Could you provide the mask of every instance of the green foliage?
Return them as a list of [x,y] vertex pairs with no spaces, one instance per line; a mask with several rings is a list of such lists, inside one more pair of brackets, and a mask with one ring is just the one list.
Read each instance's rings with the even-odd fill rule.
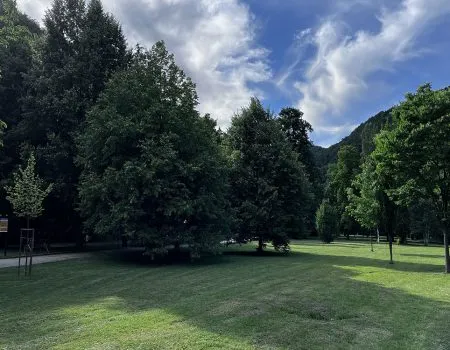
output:
[[441,227],[444,233],[446,260],[446,270],[450,273],[450,261],[447,235],[449,228],[450,170],[450,90],[446,89],[433,92],[430,85],[425,85],[418,88],[416,94],[407,94],[405,100],[392,112],[395,124],[393,129],[382,132],[376,139],[376,148],[374,153],[377,164],[377,172],[390,180],[386,182],[386,191],[392,199],[401,204],[406,205],[421,199],[427,199],[432,203],[442,223]]
[[35,61],[32,69],[26,77],[27,94],[23,100],[23,117],[17,129],[21,139],[35,147],[38,167],[41,174],[55,185],[45,220],[46,224],[52,226],[50,230],[60,232],[70,229],[73,237],[79,238],[81,222],[78,212],[74,210],[77,199],[77,190],[80,172],[75,165],[76,149],[76,137],[81,131],[85,123],[87,110],[96,102],[106,83],[115,71],[126,67],[127,61],[126,43],[119,24],[112,16],[104,12],[100,0],[90,1],[88,5],[82,0],[55,0],[45,16],[44,21],[46,34],[40,48],[40,59]]
[[201,118],[196,110],[197,98],[194,84],[175,63],[173,55],[169,54],[162,42],[157,42],[149,52],[138,47],[129,68],[114,75],[97,103],[88,115],[86,129],[79,138],[79,154],[78,163],[82,168],[80,188],[80,208],[88,230],[99,235],[124,235],[128,237],[142,239],[151,252],[163,252],[168,245],[188,244],[194,251],[214,250],[220,241],[228,224],[225,208],[225,194],[226,176],[225,161],[220,151],[214,122],[208,117]]
[[13,174],[13,185],[5,187],[7,194],[7,198],[13,206],[14,212],[18,217],[23,217],[29,219],[38,217],[44,212],[43,202],[52,189],[52,184],[46,185],[36,172],[36,164],[34,154],[32,153],[27,161],[27,165],[24,169],[20,168],[17,172]]
[[3,141],[4,129],[8,126],[4,122],[0,120],[0,146],[3,146]]
[[324,179],[320,177],[320,172],[316,165],[312,151],[312,144],[308,135],[313,131],[311,124],[303,119],[303,112],[294,108],[283,108],[279,114],[277,120],[286,138],[292,146],[293,150],[298,154],[299,160],[303,163],[310,182],[312,191],[314,195],[314,199],[310,207],[310,211],[308,214],[308,221],[314,225],[314,218],[315,212],[323,196],[323,185]]
[[358,228],[358,226],[354,219],[347,214],[346,209],[349,203],[349,200],[347,192],[351,185],[353,180],[359,171],[360,157],[358,150],[354,146],[344,145],[339,149],[337,163],[330,166],[327,176],[328,178],[328,182],[325,195],[336,208],[338,213],[340,225],[340,231],[348,237],[351,234],[355,234]]
[[260,102],[256,99],[252,99],[250,105],[242,110],[241,114],[234,117],[228,133],[228,139],[231,156],[231,199],[237,222],[237,235],[239,240],[250,240],[258,237],[261,250],[264,242],[272,242],[275,247],[284,247],[288,245],[289,237],[302,236],[305,215],[309,209],[311,200],[311,194],[310,185],[301,163],[283,134],[276,120],[270,112],[264,109]]
[[352,182],[352,186],[347,189],[348,199],[348,204],[345,211],[354,218],[363,227],[369,229],[375,229],[380,222],[381,210],[379,199],[379,192],[380,190],[373,160],[369,156],[362,165],[362,171],[355,178]]
[[321,171],[325,176],[329,165],[337,162],[337,155],[339,150],[342,146],[349,145],[354,147],[364,156],[368,155],[374,150],[374,138],[386,125],[391,123],[392,118],[391,113],[391,109],[386,111],[382,111],[368,119],[367,121],[361,124],[347,136],[337,143],[327,148],[325,148],[318,146],[313,146],[312,151],[316,164]]
[[[4,121],[8,127],[6,130],[3,124],[1,126],[1,141],[5,143],[0,152],[0,178],[2,182],[8,178],[20,162],[20,143],[25,141],[17,135],[16,127],[20,120],[21,116],[21,100],[25,94],[24,77],[29,71],[32,64],[35,53],[35,44],[40,33],[40,29],[36,23],[18,11],[16,2],[11,0],[3,0],[0,6],[0,120]],[[5,205],[4,201],[0,201],[0,206],[1,210],[5,209]]]
[[410,223],[410,227],[411,233],[416,239],[423,239],[425,245],[428,245],[431,240],[439,241],[440,223],[434,210],[433,204],[429,201],[421,199],[423,200],[418,200],[411,204],[409,208]]
[[330,204],[327,200],[323,200],[317,211],[316,216],[316,224],[320,239],[325,243],[329,243],[333,242],[334,238],[338,236],[339,232],[339,220],[338,213],[334,206]]

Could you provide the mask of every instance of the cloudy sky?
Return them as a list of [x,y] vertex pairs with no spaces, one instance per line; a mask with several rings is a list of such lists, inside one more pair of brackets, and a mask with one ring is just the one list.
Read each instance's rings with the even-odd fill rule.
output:
[[[232,115],[248,102],[251,96],[258,96],[268,108],[277,113],[283,106],[294,106],[300,108],[315,130],[312,137],[316,144],[329,146],[349,134],[354,127],[374,114],[399,102],[405,93],[425,82],[431,82],[436,89],[450,84],[450,36],[450,0],[177,0],[103,0],[104,6],[120,20],[130,45],[138,43],[149,46],[162,38],[174,54],[178,63],[196,81],[200,100],[200,112],[210,113],[224,129],[228,126]],[[52,0],[17,0],[19,7],[34,19],[41,20]]]

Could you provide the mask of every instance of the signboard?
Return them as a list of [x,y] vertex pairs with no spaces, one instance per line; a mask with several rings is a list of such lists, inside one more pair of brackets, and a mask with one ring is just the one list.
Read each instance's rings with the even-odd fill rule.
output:
[[8,232],[8,218],[3,218],[5,217],[1,218],[0,219],[0,233]]

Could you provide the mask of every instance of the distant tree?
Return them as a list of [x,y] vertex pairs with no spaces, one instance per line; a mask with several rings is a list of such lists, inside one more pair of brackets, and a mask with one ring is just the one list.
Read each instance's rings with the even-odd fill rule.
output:
[[360,167],[360,156],[358,151],[355,147],[348,145],[344,145],[339,149],[337,163],[330,166],[328,174],[328,187],[326,192],[326,196],[337,209],[340,223],[340,231],[348,238],[351,233],[356,233],[358,226],[355,220],[349,216],[345,209],[348,205],[349,201],[347,193],[347,189],[350,188],[353,180],[359,171]]
[[188,244],[192,253],[215,250],[224,235],[228,225],[225,196],[227,177],[224,157],[220,151],[215,125],[211,118],[201,117],[195,109],[198,103],[194,84],[175,63],[173,55],[167,52],[164,43],[158,41],[149,52],[139,47],[135,51],[129,68],[114,75],[96,104],[88,115],[86,128],[79,138],[79,152],[78,163],[82,169],[80,188],[80,209],[85,222],[86,230],[100,236],[109,235],[143,240],[149,254],[164,254],[170,245],[178,246]]
[[424,245],[427,246],[430,242],[430,241],[436,234],[440,229],[440,223],[434,210],[433,204],[429,200],[425,200],[421,199],[411,204],[409,208],[410,218],[410,224],[411,234],[417,238],[419,237],[423,239]]
[[316,213],[316,221],[317,229],[319,234],[319,238],[325,243],[329,243],[333,242],[334,238],[338,236],[338,229],[339,223],[337,210],[327,200],[323,200]]
[[243,240],[258,239],[258,248],[261,252],[265,242],[271,242],[278,249],[286,249],[289,242],[289,237],[301,236],[303,233],[304,219],[311,205],[311,194],[310,185],[301,162],[292,147],[283,134],[275,118],[270,112],[264,109],[259,100],[252,99],[249,106],[243,109],[241,113],[233,118],[231,127],[228,132],[228,139],[231,156],[231,201],[236,215],[238,239]]
[[379,199],[379,194],[380,190],[377,175],[375,171],[375,165],[372,159],[369,156],[362,165],[362,171],[355,178],[352,182],[352,186],[347,189],[348,199],[348,204],[346,208],[346,212],[357,221],[363,227],[371,231],[371,240],[372,238],[372,233],[378,226],[381,220],[381,207]]
[[24,169],[20,168],[17,172],[13,174],[13,185],[9,186],[6,186],[7,195],[7,199],[12,204],[14,212],[17,216],[25,218],[27,222],[27,228],[29,228],[30,219],[39,217],[44,212],[43,202],[52,189],[52,185],[46,185],[36,172],[36,164],[34,154],[31,154]]
[[392,130],[382,132],[376,139],[375,157],[377,162],[377,171],[393,180],[387,183],[386,192],[391,198],[402,204],[409,204],[414,201],[424,199],[431,201],[440,220],[444,239],[445,253],[445,272],[450,273],[449,231],[450,167],[450,89],[432,91],[430,84],[419,87],[415,94],[407,94],[405,100],[392,112],[395,126]]

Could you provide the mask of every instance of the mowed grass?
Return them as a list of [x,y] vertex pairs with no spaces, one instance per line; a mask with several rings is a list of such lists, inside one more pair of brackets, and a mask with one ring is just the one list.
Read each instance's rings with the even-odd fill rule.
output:
[[394,246],[395,265],[388,265],[388,250],[385,244],[375,245],[375,252],[371,252],[367,243],[341,241],[328,245],[313,241],[299,241],[292,244],[292,253],[286,256],[273,253],[266,256],[252,256],[252,246],[230,247],[223,256],[207,259],[201,263],[163,266],[136,265],[101,254],[88,259],[36,265],[30,278],[18,278],[16,269],[0,269],[0,348],[9,349],[450,349],[450,277],[443,274],[443,248],[437,247]]

